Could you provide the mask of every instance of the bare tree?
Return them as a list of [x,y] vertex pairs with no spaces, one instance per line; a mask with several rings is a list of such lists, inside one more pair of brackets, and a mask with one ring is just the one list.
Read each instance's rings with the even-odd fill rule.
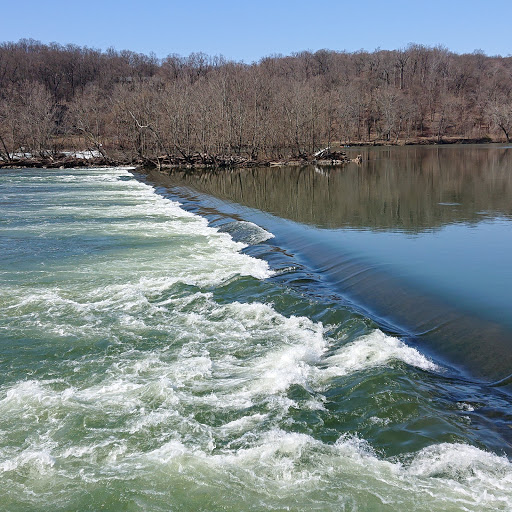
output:
[[489,116],[491,123],[502,131],[506,138],[506,141],[510,143],[511,142],[512,126],[512,103],[504,103],[496,104],[496,103],[489,106]]
[[448,137],[512,137],[512,58],[488,57],[479,52],[463,55],[452,54],[446,48],[411,45],[401,50],[349,53],[324,50],[266,57],[258,63],[248,65],[198,53],[184,57],[172,54],[161,62],[154,56],[110,49],[105,52],[75,46],[47,45],[31,40],[22,40],[17,43],[0,43],[0,156],[4,161],[25,150],[49,159],[59,143],[75,148],[84,145],[99,152],[106,158],[143,161],[157,165],[166,159],[215,161],[215,157],[278,158],[309,155],[320,147],[356,141],[396,143],[422,136],[440,141]]
[[107,135],[109,133],[107,128],[108,118],[107,114],[110,110],[110,103],[98,85],[94,84],[89,84],[82,93],[76,96],[74,100],[69,106],[67,114],[67,121],[71,128],[77,133],[83,136],[86,141],[87,145],[93,148],[105,158],[108,159],[104,143]]
[[51,155],[51,139],[56,130],[55,121],[55,117],[56,111],[54,102],[50,93],[43,85],[24,82],[20,86],[19,90],[21,107],[18,117],[24,145],[29,151],[42,157],[47,157]]

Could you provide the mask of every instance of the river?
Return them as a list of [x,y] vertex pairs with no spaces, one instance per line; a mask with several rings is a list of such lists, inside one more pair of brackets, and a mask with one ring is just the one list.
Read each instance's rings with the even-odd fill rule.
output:
[[[512,503],[511,395],[506,384],[510,347],[506,265],[502,266],[502,251],[510,242],[510,157],[504,148],[451,149],[463,175],[436,171],[435,158],[430,169],[422,153],[369,151],[362,166],[339,169],[258,169],[218,173],[179,173],[144,176],[127,169],[0,170],[0,492],[5,510],[272,510],[401,511],[510,510]],[[453,247],[473,245],[487,267],[474,275],[470,258],[441,273],[428,255],[447,248],[437,265],[449,265]],[[479,152],[488,170],[471,172],[460,159]],[[386,183],[388,195],[375,189],[377,181]],[[489,336],[478,344],[473,332]],[[502,277],[489,286],[493,271]],[[485,290],[485,282],[499,297]]]

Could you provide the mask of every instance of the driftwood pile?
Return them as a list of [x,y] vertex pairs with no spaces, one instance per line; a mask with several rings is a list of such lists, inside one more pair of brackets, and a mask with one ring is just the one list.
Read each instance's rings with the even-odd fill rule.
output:
[[114,163],[102,157],[98,157],[86,159],[69,156],[57,156],[53,157],[18,158],[10,160],[4,160],[0,159],[0,168],[43,168],[54,169],[65,168],[88,167],[111,165],[115,165],[118,163]]
[[231,167],[246,167],[262,165],[262,162],[238,155],[215,155],[204,153],[195,153],[195,154],[183,156],[176,156],[164,155],[157,157],[156,161],[152,160],[143,162],[146,166],[159,168],[168,167],[193,168],[210,167],[214,168]]

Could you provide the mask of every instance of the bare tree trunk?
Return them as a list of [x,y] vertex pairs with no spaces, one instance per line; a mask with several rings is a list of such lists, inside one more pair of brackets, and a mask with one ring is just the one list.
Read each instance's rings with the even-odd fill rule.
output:
[[2,143],[2,147],[4,148],[5,153],[2,153],[0,150],[0,156],[4,157],[8,162],[12,162],[12,159],[8,149],[3,138],[0,135],[0,142]]

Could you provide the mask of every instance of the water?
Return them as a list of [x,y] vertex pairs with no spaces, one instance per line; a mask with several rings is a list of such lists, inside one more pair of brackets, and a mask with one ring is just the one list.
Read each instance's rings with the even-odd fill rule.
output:
[[307,167],[276,170],[265,168],[226,172],[192,173],[174,172],[165,183],[171,186],[174,193],[188,201],[201,192],[200,203],[253,221],[275,234],[277,246],[284,247],[372,317],[396,330],[413,336],[427,350],[431,349],[452,364],[488,381],[505,379],[512,373],[512,232],[512,153],[508,147],[495,146],[423,147],[365,149],[365,164],[360,167],[354,164],[336,169]]
[[509,510],[512,506],[512,475],[510,435],[510,394],[459,373],[406,335],[366,313],[309,262],[307,254],[288,252],[285,238],[254,221],[258,214],[241,219],[239,207],[221,201],[214,210],[205,197],[183,192],[182,207],[174,199],[179,191],[156,189],[126,169],[46,170],[0,171],[0,491],[4,510],[344,510],[349,511],[470,510]]

